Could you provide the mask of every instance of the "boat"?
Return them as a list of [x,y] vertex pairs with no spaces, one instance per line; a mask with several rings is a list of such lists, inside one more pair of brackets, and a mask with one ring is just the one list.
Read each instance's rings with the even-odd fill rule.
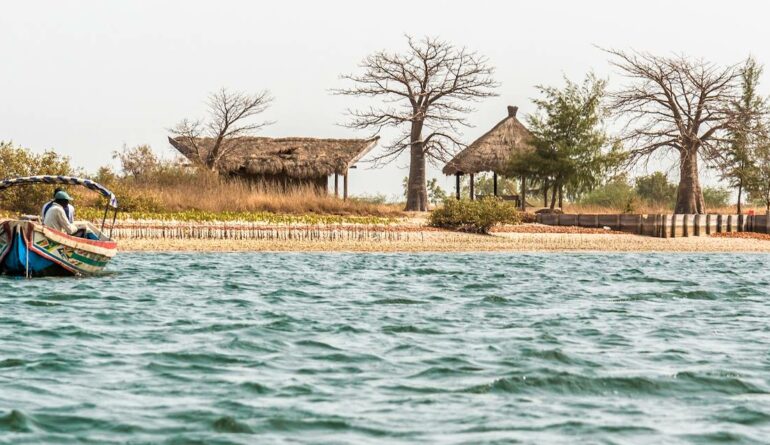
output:
[[[99,193],[108,199],[100,229],[87,222],[76,221],[75,224],[88,229],[89,238],[76,237],[44,226],[38,216],[23,216],[17,219],[8,219],[0,220],[0,274],[29,277],[50,276],[94,275],[104,271],[109,262],[117,253],[118,245],[112,238],[112,230],[117,214],[118,204],[115,195],[105,187],[91,180],[67,176],[45,176],[22,177],[0,181],[0,192],[10,187],[33,184],[68,185],[83,186]],[[105,231],[105,225],[110,210],[112,210],[112,225],[108,236]]]

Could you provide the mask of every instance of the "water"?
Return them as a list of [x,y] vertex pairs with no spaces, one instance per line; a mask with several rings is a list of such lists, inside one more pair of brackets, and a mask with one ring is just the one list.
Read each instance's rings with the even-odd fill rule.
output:
[[297,443],[767,443],[770,436],[770,255],[448,254],[123,254],[113,263],[111,276],[85,279],[0,280],[0,443],[204,443],[208,444]]

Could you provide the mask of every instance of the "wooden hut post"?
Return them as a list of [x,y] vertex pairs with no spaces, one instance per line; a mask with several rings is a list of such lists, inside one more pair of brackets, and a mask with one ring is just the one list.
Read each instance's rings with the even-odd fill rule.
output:
[[498,177],[496,172],[493,172],[493,194],[496,198],[498,195]]
[[462,173],[458,172],[455,174],[456,178],[456,199],[459,200],[461,199],[461,194],[460,196],[461,190],[461,174]]
[[475,189],[474,178],[474,174],[470,174],[469,176],[470,180],[470,198],[471,200],[475,200]]
[[338,178],[339,180],[339,176],[335,171],[334,178],[334,191],[335,197],[339,198],[339,183]]
[[526,206],[526,177],[522,175],[521,179],[520,196],[520,204],[522,211],[524,211]]
[[348,196],[348,182],[349,170],[346,169],[343,179],[343,200],[347,200]]

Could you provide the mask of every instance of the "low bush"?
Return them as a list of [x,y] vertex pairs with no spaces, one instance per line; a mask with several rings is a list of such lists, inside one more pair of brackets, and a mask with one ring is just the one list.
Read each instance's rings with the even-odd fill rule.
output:
[[443,206],[436,209],[430,214],[429,225],[433,227],[445,228],[474,233],[488,233],[491,228],[498,224],[518,224],[521,220],[515,206],[509,202],[491,197],[487,197],[477,201],[448,199],[444,201]]
[[705,204],[707,209],[720,208],[726,207],[729,205],[731,194],[730,190],[719,187],[706,187],[702,189]]
[[630,185],[625,177],[620,177],[614,179],[603,185],[594,189],[581,198],[579,202],[582,205],[617,209],[626,213],[633,210],[637,205],[638,197],[633,187]]

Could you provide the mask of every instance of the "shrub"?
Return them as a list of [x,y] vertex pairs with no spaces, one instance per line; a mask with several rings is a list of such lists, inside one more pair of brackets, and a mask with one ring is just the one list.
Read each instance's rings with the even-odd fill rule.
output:
[[[27,149],[15,146],[11,143],[0,142],[0,179],[7,179],[16,177],[36,175],[70,175],[74,173],[70,163],[69,158],[61,156],[50,150],[40,154],[34,153]],[[54,186],[42,185],[13,187],[0,192],[0,208],[8,211],[33,214],[38,214],[44,203],[51,199]]]
[[387,197],[383,194],[375,194],[371,195],[366,194],[348,198],[357,202],[379,205],[387,204]]
[[702,189],[704,201],[707,208],[716,208],[727,207],[729,204],[729,200],[731,195],[730,191],[724,188],[716,187],[706,187]]
[[[447,197],[447,193],[440,187],[436,178],[432,178],[426,182],[426,187],[428,196],[428,200],[432,205],[436,205],[444,201]],[[408,194],[408,175],[402,179],[403,198],[406,198]]]
[[633,212],[637,205],[638,196],[624,175],[609,181],[604,185],[597,188],[588,193],[580,200],[580,204],[596,206],[615,209],[628,213]]
[[159,168],[160,162],[152,150],[149,145],[141,145],[130,148],[124,144],[122,151],[113,152],[113,159],[118,159],[121,165],[121,169],[124,175],[139,178],[152,173]]
[[[146,181],[138,179],[134,177],[120,177],[113,170],[108,167],[101,167],[92,179],[108,188],[114,193],[118,200],[120,210],[127,212],[155,212],[163,210],[163,206],[159,199],[157,199],[154,193],[150,192],[146,189]],[[106,199],[98,196],[91,199],[84,199],[80,201],[79,207],[90,206],[99,208],[103,208],[106,204]]]
[[493,197],[489,197],[476,201],[449,199],[445,200],[442,207],[436,209],[430,214],[429,225],[433,227],[445,228],[474,233],[487,233],[495,224],[518,224],[520,219],[515,206],[508,202]]

